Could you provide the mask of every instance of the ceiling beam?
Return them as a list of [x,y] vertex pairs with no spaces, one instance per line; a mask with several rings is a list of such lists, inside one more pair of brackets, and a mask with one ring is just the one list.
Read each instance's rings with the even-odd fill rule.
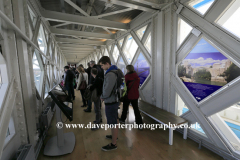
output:
[[63,29],[59,29],[52,27],[50,27],[51,34],[52,33],[58,35],[65,35],[72,36],[85,37],[95,39],[114,39],[114,35],[106,34],[94,33],[90,32],[78,31]]
[[[135,4],[128,2],[130,1],[124,2],[127,0],[123,1],[115,0],[110,0],[110,3],[122,6],[129,8],[131,8],[144,11],[153,13],[157,11],[157,10],[150,8]],[[99,1],[105,1],[103,2],[109,3],[109,0],[101,0]]]
[[55,38],[58,43],[67,43],[78,44],[82,44],[95,45],[99,46],[100,45],[105,45],[106,42],[98,41],[94,41],[86,39],[77,39],[63,38],[56,38],[58,37]]
[[65,2],[66,2],[74,8],[81,13],[86,16],[88,16],[88,14],[78,6],[70,0],[65,0]]
[[80,52],[78,51],[85,51],[94,52],[95,50],[94,49],[84,48],[77,48],[65,47],[61,47],[59,48],[63,51],[71,52],[72,51]]
[[[87,13],[89,17],[91,13],[93,7],[92,7],[94,3],[95,0],[89,0],[88,6],[87,9]],[[82,26],[81,30],[84,31],[85,31],[86,26]]]
[[90,49],[95,49],[94,46],[81,45],[71,44],[59,44],[59,47],[64,47],[62,48],[67,47],[76,48],[80,48],[87,49],[85,48]]
[[52,27],[56,27],[54,28],[58,27],[70,24],[69,22],[64,22],[66,23],[62,23],[57,25],[52,26]]
[[125,31],[131,28],[126,24],[123,23],[106,20],[93,18],[89,17],[80,16],[71,14],[63,13],[53,11],[49,11],[45,10],[41,12],[42,16],[47,20],[61,22],[69,22],[73,24],[88,25],[88,26],[101,27],[101,28],[103,27],[111,29],[121,30]]
[[96,16],[90,16],[93,18],[101,18],[106,16],[110,16],[116,14],[123,13],[121,12],[126,12],[134,9],[130,8],[126,8],[128,9],[124,9],[112,12],[103,14]]

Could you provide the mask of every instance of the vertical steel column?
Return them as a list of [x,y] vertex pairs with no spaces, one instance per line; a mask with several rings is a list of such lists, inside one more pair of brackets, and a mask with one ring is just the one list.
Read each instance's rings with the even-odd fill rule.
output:
[[[17,49],[19,62],[20,74],[22,89],[23,97],[24,101],[24,105],[26,116],[28,131],[28,135],[29,143],[31,143],[34,147],[36,143],[36,141],[35,137],[37,136],[36,119],[36,105],[37,107],[36,100],[36,93],[35,86],[32,85],[31,81],[33,80],[30,75],[31,72],[33,72],[32,67],[32,63],[28,62],[32,62],[29,58],[31,54],[28,54],[28,48],[27,44],[21,37],[17,36],[16,39],[17,45]],[[26,33],[25,28],[25,22],[28,23],[28,20],[26,16],[28,11],[27,8],[25,0],[19,0],[17,1],[13,1],[13,7],[14,21],[17,26],[24,32]]]

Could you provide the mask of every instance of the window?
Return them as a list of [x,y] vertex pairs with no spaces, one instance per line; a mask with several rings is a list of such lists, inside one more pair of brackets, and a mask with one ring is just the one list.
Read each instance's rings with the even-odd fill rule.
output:
[[211,6],[215,0],[195,0],[191,2],[190,1],[189,5],[201,14],[204,15]]
[[119,39],[119,43],[118,41],[120,47],[122,47],[122,45],[124,40],[123,37],[120,41]]
[[9,123],[7,132],[4,143],[4,146],[14,137],[15,133],[15,128],[14,123],[12,115],[9,122]]
[[199,102],[224,86],[233,80],[240,76],[240,68],[236,65],[229,59],[225,55],[221,53],[222,51],[212,43],[205,38],[201,38],[199,41],[185,58],[178,66],[178,76],[184,84],[192,94],[195,99]]
[[55,64],[57,64],[58,58],[58,51],[56,47],[55,48]]
[[238,0],[236,0],[228,9],[219,19],[217,22],[218,24],[230,32],[239,37],[240,37],[240,28],[239,30],[240,26],[240,1]]
[[151,54],[151,32],[150,32],[146,41],[144,45],[150,54]]
[[108,46],[109,52],[111,52],[111,50],[112,44]]
[[178,25],[179,26],[178,33],[178,41],[177,46],[179,47],[189,34],[191,32],[192,28],[191,26],[186,23],[186,22],[179,18]]
[[148,63],[142,53],[141,52],[137,60],[134,65],[135,70],[138,75],[140,79],[140,86],[142,85],[150,73],[150,67]]
[[137,44],[131,35],[130,34],[127,38],[127,41],[125,46],[123,50],[124,53],[129,63],[131,63],[132,60],[138,48],[138,45]]
[[204,134],[205,137],[205,133],[198,122],[196,122],[196,123],[191,125],[192,128],[191,129],[202,134]]
[[125,74],[125,70],[126,66],[124,62],[122,57],[121,57],[118,63],[118,68],[122,70],[123,74]]
[[49,90],[50,86],[49,88],[48,78],[46,78],[45,91],[44,97],[45,99],[48,95]]
[[213,121],[213,123],[220,131],[226,139],[228,139],[229,142],[235,150],[239,152],[240,150],[240,118],[239,120],[240,114],[240,102],[237,103],[232,105],[224,110],[221,111],[209,117],[209,119]]
[[34,27],[35,27],[35,26],[37,19],[35,15],[29,6],[28,7],[29,13],[31,21]]
[[189,111],[188,107],[187,107],[179,95],[177,93],[177,116],[180,116],[185,113]]
[[38,35],[38,44],[41,51],[45,54],[46,54],[47,45],[46,42],[45,35],[42,25],[40,25],[40,27]]
[[36,53],[34,53],[32,61],[33,65],[34,79],[35,85],[40,95],[41,95],[41,87],[43,79],[43,67],[40,65],[39,60],[39,59],[36,55]]
[[4,57],[2,55],[0,51],[0,108],[1,108],[3,100],[4,100],[4,97],[7,91],[8,83],[8,74]]
[[105,49],[104,56],[109,56],[107,49]]
[[143,27],[136,31],[137,34],[140,40],[141,40],[146,30],[147,26],[147,25]]
[[116,45],[115,45],[114,49],[113,54],[112,54],[115,61],[116,63],[119,55],[119,51]]
[[47,71],[48,79],[51,80],[50,72],[51,74],[50,70],[50,67],[52,66],[48,65],[47,66]]

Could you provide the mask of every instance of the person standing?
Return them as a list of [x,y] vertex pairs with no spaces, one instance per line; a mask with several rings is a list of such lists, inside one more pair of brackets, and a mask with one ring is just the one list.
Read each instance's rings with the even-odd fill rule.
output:
[[[142,118],[140,114],[138,106],[139,90],[138,90],[140,83],[140,79],[135,71],[133,66],[131,65],[126,65],[127,73],[125,76],[125,81],[127,88],[127,95],[123,102],[123,108],[121,117],[118,122],[125,123],[126,118],[128,109],[129,108],[129,104],[131,103],[134,110],[136,124],[143,124]],[[140,127],[139,129],[141,129]]]
[[[98,70],[96,68],[92,68],[91,73],[91,74],[95,80],[94,81],[92,85],[91,84],[90,89],[92,92],[95,88],[97,92],[97,96],[95,101],[93,101],[94,103],[94,108],[96,116],[96,121],[95,119],[94,123],[99,124],[102,122],[102,119],[100,107],[101,102],[100,97],[102,93],[103,81],[103,79],[102,78],[98,76]],[[92,130],[96,130],[100,128],[99,127],[93,127]]]
[[[92,75],[91,77],[91,69],[92,69],[90,65],[90,61],[87,65],[88,65],[87,71],[88,77],[88,85],[92,84],[91,79]],[[92,102],[90,98],[87,102],[88,106],[87,109],[83,110],[86,112],[91,112],[92,106]]]
[[64,68],[65,72],[64,82],[63,84],[66,88],[66,90],[68,91],[68,95],[70,102],[72,98],[74,101],[75,99],[74,90],[74,86],[73,84],[75,76],[73,72],[69,69],[69,66],[65,66]]
[[84,95],[86,88],[84,89],[79,89],[79,88],[81,83],[85,80],[86,81],[86,85],[88,85],[88,74],[85,72],[84,67],[83,69],[80,65],[77,69],[77,70],[79,73],[78,82],[77,89],[81,90],[80,91],[82,97],[83,105],[80,107],[85,107],[87,106],[87,102],[84,97]]
[[116,143],[118,135],[118,128],[117,124],[119,123],[118,118],[118,108],[119,104],[117,95],[115,94],[114,93],[114,92],[117,88],[117,75],[112,71],[116,71],[118,70],[117,66],[113,65],[111,65],[111,61],[109,57],[107,56],[103,56],[99,61],[100,64],[102,69],[106,71],[104,77],[103,88],[103,92],[100,98],[104,101],[105,105],[105,112],[107,119],[107,123],[110,125],[114,125],[116,126],[111,129],[112,135],[106,135],[106,138],[112,139],[112,143],[102,147],[102,150],[107,151],[117,149],[117,145]]

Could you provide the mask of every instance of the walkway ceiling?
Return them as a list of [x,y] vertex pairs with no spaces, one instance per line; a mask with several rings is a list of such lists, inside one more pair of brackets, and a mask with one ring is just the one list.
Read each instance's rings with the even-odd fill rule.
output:
[[97,46],[105,45],[105,40],[110,40],[115,38],[114,34],[119,30],[123,31],[127,31],[129,29],[129,23],[136,17],[143,12],[149,12],[153,13],[160,9],[172,1],[173,0],[39,0],[44,10],[41,11],[42,16],[49,22],[51,33],[55,35],[57,41],[69,64],[70,63],[76,63],[85,57],[94,52],[96,52]]

